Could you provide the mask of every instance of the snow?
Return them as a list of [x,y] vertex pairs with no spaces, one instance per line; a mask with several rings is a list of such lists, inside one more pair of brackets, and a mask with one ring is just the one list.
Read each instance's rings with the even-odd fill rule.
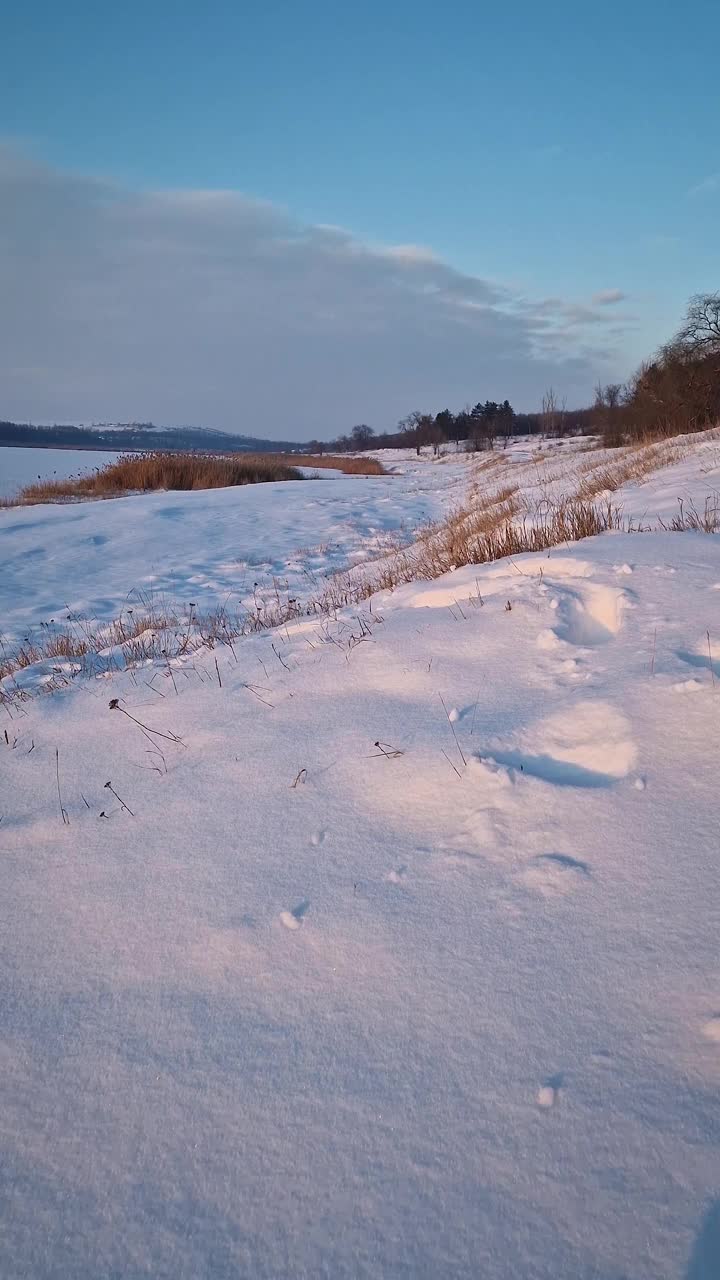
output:
[[12,447],[0,447],[0,500],[14,497],[21,488],[38,480],[64,479],[80,473],[88,473],[115,460],[118,454],[106,451]]
[[[187,493],[156,493],[100,502],[47,505],[0,510],[0,629],[8,643],[61,616],[107,622],[144,599],[211,610],[220,602],[232,610],[260,596],[273,594],[277,584],[299,600],[315,595],[328,574],[382,555],[405,541],[420,524],[439,519],[465,499],[473,483],[493,494],[509,481],[519,486],[531,510],[555,496],[575,491],[588,458],[601,464],[618,458],[612,450],[588,455],[586,441],[543,442],[542,451],[524,440],[492,455],[469,456],[450,452],[438,460],[409,451],[376,451],[391,473],[385,476],[345,476],[325,470],[316,479]],[[653,475],[646,484],[626,486],[614,497],[629,520],[651,527],[678,514],[680,499],[701,509],[707,497],[717,500],[720,492],[720,441],[715,433],[690,439],[688,457]],[[0,454],[30,453],[67,457],[63,451],[3,450]]]
[[[485,1280],[696,1280],[719,1272],[720,866],[717,855],[717,762],[720,743],[720,543],[711,535],[662,532],[610,534],[546,553],[460,569],[435,582],[410,583],[331,619],[308,618],[218,649],[86,682],[5,709],[0,743],[1,945],[2,1276],[260,1277],[481,1277]],[[63,593],[108,606],[134,585],[149,547],[178,574],[183,552],[205,569],[203,591],[224,590],[223,554],[256,555],[299,575],[300,546],[332,529],[347,556],[419,511],[440,511],[464,491],[463,462],[434,467],[406,460],[402,476],[355,478],[4,513],[3,547],[42,549],[40,588],[26,568],[2,606],[36,616]],[[711,487],[701,447],[682,462],[682,486],[701,503]],[[661,471],[623,499],[652,507],[667,502],[675,478]],[[105,531],[102,553],[78,540]],[[72,569],[82,545],[90,562]]]
[[539,1106],[543,1108],[549,1108],[555,1105],[558,1095],[558,1090],[553,1084],[548,1084],[541,1087],[538,1092],[537,1101]]
[[463,495],[470,462],[462,456],[447,466],[435,469],[427,463],[384,476],[345,476],[321,471],[319,478],[194,492],[160,492],[96,502],[43,505],[0,510],[0,625],[7,638],[18,637],[56,617],[68,615],[107,621],[145,597],[212,609],[221,601],[235,607],[253,595],[256,582],[271,590],[274,579],[281,579],[291,593],[303,597],[313,593],[325,574],[388,549],[426,520],[438,518]]

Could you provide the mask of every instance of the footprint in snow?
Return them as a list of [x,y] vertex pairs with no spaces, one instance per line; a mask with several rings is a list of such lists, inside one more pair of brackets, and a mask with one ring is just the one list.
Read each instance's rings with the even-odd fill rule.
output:
[[621,631],[624,609],[628,607],[627,594],[618,588],[586,583],[582,588],[568,589],[550,602],[550,607],[557,611],[558,623],[554,629],[558,639],[575,646],[592,648],[603,645],[614,638]]
[[559,896],[573,891],[582,879],[589,878],[592,874],[590,866],[585,862],[566,854],[556,853],[548,853],[537,856],[520,874],[519,878],[525,886],[547,897]]
[[310,904],[308,900],[304,900],[290,911],[284,910],[280,912],[279,918],[284,927],[290,930],[296,930],[300,928],[303,922],[303,919],[309,908]]
[[542,1109],[550,1109],[556,1105],[560,1097],[560,1090],[563,1083],[563,1077],[561,1072],[546,1079],[538,1091],[536,1098],[537,1104]]
[[704,1037],[712,1042],[720,1045],[720,1014],[716,1014],[706,1021],[702,1029]]
[[695,650],[676,650],[676,656],[686,664],[707,673],[715,678],[720,676],[720,643],[711,640],[709,649],[706,638],[704,636]]
[[394,884],[400,884],[405,880],[407,873],[407,865],[403,865],[388,872],[386,880]]
[[555,713],[534,725],[531,737],[527,734],[522,749],[492,751],[492,758],[497,768],[503,767],[513,781],[532,779],[558,786],[593,788],[610,787],[629,773],[635,762],[637,751],[626,716],[607,703],[583,700],[574,702],[572,710]]

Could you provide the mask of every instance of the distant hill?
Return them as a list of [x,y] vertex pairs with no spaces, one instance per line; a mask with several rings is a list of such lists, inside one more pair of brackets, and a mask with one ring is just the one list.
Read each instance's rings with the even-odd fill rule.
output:
[[131,451],[157,449],[178,450],[204,450],[230,452],[274,452],[304,449],[297,441],[271,440],[233,434],[211,429],[184,427],[158,427],[151,423],[95,424],[91,427],[61,424],[37,426],[0,420],[0,446],[51,447],[85,449],[110,449],[118,451]]

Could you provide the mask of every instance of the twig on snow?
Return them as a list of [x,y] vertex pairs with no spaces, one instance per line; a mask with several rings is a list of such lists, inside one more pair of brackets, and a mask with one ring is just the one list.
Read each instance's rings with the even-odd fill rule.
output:
[[377,740],[373,745],[379,750],[366,758],[378,758],[383,757],[387,759],[393,759],[404,755],[404,751],[400,749],[395,748],[389,744],[382,743]]
[[275,646],[274,642],[272,642],[271,646],[276,656],[286,670],[290,672],[290,668],[281,655]]
[[462,776],[457,768],[445,751],[444,749],[441,749],[443,755],[446,759],[455,773],[459,777],[457,778],[462,778]]
[[181,738],[171,733],[164,733],[148,726],[141,722],[119,705],[119,700],[115,698],[110,700],[109,707],[112,710],[119,710],[130,719],[133,723],[137,725],[146,736],[150,735],[164,739],[179,745],[184,745]]
[[59,750],[56,746],[55,756],[56,754],[56,779],[58,799],[63,825],[70,825],[69,817],[63,805],[60,785],[59,764]]
[[119,802],[122,809],[126,810],[131,816],[135,816],[133,812],[126,803],[125,803],[114,789],[110,780],[104,784],[104,788],[109,790]]
[[260,701],[270,708],[274,708],[275,704],[273,704],[261,696],[257,691],[255,686],[249,683],[245,683],[241,686],[252,693]]
[[456,745],[464,766],[467,767],[467,760],[462,750],[453,722],[450,717],[449,712],[442,696],[438,693],[441,702],[449,723]]
[[480,690],[478,690],[478,694],[474,705],[473,714],[470,731],[470,736],[473,736],[477,709],[479,701],[480,694]]

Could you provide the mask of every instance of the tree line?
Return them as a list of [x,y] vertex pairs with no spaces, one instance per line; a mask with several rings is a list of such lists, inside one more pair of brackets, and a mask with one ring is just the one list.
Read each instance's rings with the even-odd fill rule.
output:
[[720,423],[720,293],[696,295],[690,300],[684,321],[672,339],[661,347],[653,359],[644,362],[627,383],[598,386],[592,413],[594,428],[609,447],[644,438],[670,436],[707,429]]
[[469,452],[492,449],[497,445],[506,446],[513,436],[580,434],[591,431],[592,409],[584,409],[569,411],[551,388],[544,396],[541,411],[517,413],[507,399],[501,402],[486,400],[455,413],[448,409],[432,414],[415,411],[400,420],[395,431],[377,433],[367,424],[358,424],[347,434],[330,441],[312,440],[307,447],[309,452],[332,453],[374,448],[432,448],[435,453],[447,444],[464,445]]
[[310,452],[342,452],[373,448],[432,448],[436,453],[446,444],[466,442],[468,450],[492,449],[498,443],[506,445],[513,436],[598,434],[610,448],[644,439],[674,435],[706,429],[720,423],[720,293],[695,295],[690,301],[684,321],[676,334],[651,360],[644,362],[626,383],[597,384],[593,405],[570,410],[551,387],[545,394],[539,412],[516,413],[508,400],[479,402],[454,414],[448,408],[434,414],[414,411],[398,422],[396,431],[377,433],[367,424],[356,425],[351,432],[328,442],[313,440],[307,445]]

